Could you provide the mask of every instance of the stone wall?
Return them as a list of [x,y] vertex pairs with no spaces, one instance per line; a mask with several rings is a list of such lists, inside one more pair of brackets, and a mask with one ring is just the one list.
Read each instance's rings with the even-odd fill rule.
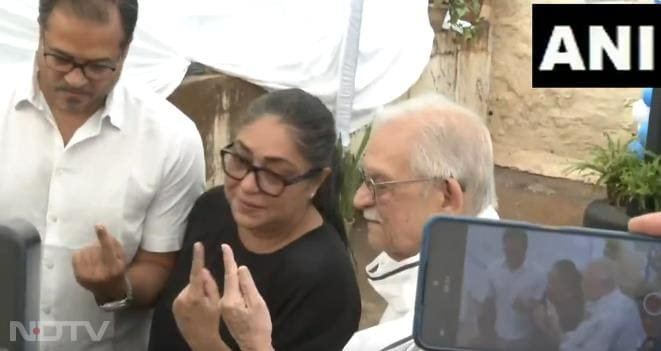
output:
[[489,100],[489,125],[493,135],[496,151],[496,162],[501,165],[550,176],[565,176],[562,171],[569,162],[589,157],[588,150],[591,144],[605,144],[604,132],[627,138],[635,131],[631,111],[631,104],[640,97],[640,89],[532,89],[531,36],[531,0],[496,1],[493,7],[492,21],[494,28],[491,85]]
[[204,143],[206,164],[207,186],[211,187],[222,184],[224,179],[220,157],[220,150],[229,142],[228,137],[229,128],[244,114],[250,102],[265,93],[264,89],[240,79],[220,74],[208,74],[199,76],[189,76],[168,99],[191,118],[196,124]]
[[[461,46],[449,40],[448,32],[439,28],[444,15],[433,9],[430,13],[431,23],[437,30],[435,47],[429,65],[419,80],[403,98],[407,98],[433,90],[449,95],[484,116],[493,135],[496,163],[500,166],[509,167],[542,175],[577,179],[577,175],[567,174],[563,171],[575,160],[588,158],[591,144],[605,144],[604,131],[626,139],[634,133],[634,125],[631,115],[631,104],[640,97],[641,89],[532,89],[532,78],[531,42],[532,34],[532,0],[485,0],[489,7],[488,19],[490,24],[488,29],[476,43],[468,46]],[[650,1],[635,1],[645,3]]]

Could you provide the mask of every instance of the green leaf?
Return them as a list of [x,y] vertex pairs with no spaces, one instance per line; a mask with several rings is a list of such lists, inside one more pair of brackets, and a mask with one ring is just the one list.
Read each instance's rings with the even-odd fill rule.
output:
[[472,0],[471,7],[472,12],[476,15],[478,15],[479,14],[481,9],[481,5],[479,0]]
[[372,129],[372,125],[370,123],[366,129],[363,138],[359,147],[357,151],[358,158],[359,160],[362,158],[364,150],[370,137]]
[[370,124],[366,129],[358,149],[355,155],[350,148],[344,148],[339,140],[336,146],[341,155],[341,168],[343,183],[342,181],[340,192],[340,208],[341,214],[346,222],[352,222],[355,218],[356,211],[353,206],[353,198],[361,183],[360,170],[360,166],[359,162],[362,156],[371,132],[372,128]]
[[456,12],[459,18],[461,18],[467,14],[468,12],[468,8],[464,7],[460,7],[456,9]]
[[614,140],[610,135],[606,134],[606,146],[593,145],[590,150],[591,160],[578,162],[564,171],[569,172],[576,172],[583,176],[597,177],[596,186],[606,186],[610,200],[616,203],[622,203],[626,201],[638,201],[645,205],[648,198],[661,198],[661,182],[659,178],[661,174],[661,159],[655,155],[651,155],[652,161],[646,162],[641,160],[634,154],[628,150],[628,146],[632,139],[624,143],[619,140]]

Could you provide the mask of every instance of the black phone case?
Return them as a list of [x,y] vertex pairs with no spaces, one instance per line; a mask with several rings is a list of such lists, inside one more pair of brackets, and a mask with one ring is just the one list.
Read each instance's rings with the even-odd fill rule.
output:
[[427,221],[423,229],[423,237],[420,255],[420,262],[417,285],[413,333],[413,337],[417,346],[425,350],[444,351],[475,351],[470,349],[451,347],[438,348],[431,345],[427,345],[421,338],[422,324],[422,316],[425,304],[424,298],[424,290],[427,265],[429,261],[430,249],[429,241],[432,234],[431,229],[438,221],[471,224],[489,225],[501,228],[506,227],[518,228],[526,230],[538,230],[565,235],[585,236],[589,236],[639,242],[654,242],[658,243],[660,239],[637,233],[633,233],[618,231],[596,229],[580,227],[564,226],[555,227],[510,220],[496,220],[473,217],[459,216],[435,215]]
[[14,330],[14,338],[12,338],[12,328],[10,323],[20,323],[25,328],[29,327],[29,323],[39,321],[40,286],[39,282],[41,255],[40,237],[36,228],[31,224],[23,220],[16,219],[0,222],[0,351],[27,351],[38,350],[38,343],[22,340],[21,334]]

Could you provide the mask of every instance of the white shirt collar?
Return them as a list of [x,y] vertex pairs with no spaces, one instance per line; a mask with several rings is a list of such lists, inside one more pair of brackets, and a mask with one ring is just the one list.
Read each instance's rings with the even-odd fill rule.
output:
[[492,206],[489,206],[486,208],[476,216],[479,218],[499,220],[500,219],[499,215],[496,210],[496,208]]
[[385,252],[381,252],[373,261],[366,266],[366,270],[368,281],[375,290],[387,303],[387,307],[380,321],[380,323],[398,318],[403,316],[414,308],[419,262],[419,253],[401,261],[397,261],[393,259]]
[[[386,252],[381,252],[375,259],[366,266],[366,270],[368,281],[378,294],[386,300],[388,306],[381,320],[381,322],[403,316],[414,308],[417,285],[417,281],[419,260],[419,254],[400,261],[393,260]],[[499,216],[493,207],[489,207],[482,212],[476,217],[491,219],[499,219]]]
[[594,316],[599,314],[605,309],[610,309],[611,305],[612,307],[614,302],[621,298],[622,293],[618,287],[611,292],[603,296],[597,300],[592,302],[588,302],[586,305],[586,309],[589,314]]
[[[14,106],[17,110],[23,108],[25,104],[29,104],[40,111],[44,111],[48,106],[42,93],[39,89],[37,80],[38,72],[36,62],[31,67],[30,79],[23,80],[17,84]],[[105,104],[101,113],[102,120],[108,118],[112,125],[120,130],[124,121],[124,114],[118,112],[123,104],[125,97],[118,93],[119,89],[113,88],[106,98]],[[123,83],[120,77],[116,86]],[[97,110],[91,117],[100,112]]]
[[525,271],[527,268],[527,256],[526,258],[522,264],[514,270],[511,270],[507,264],[507,262],[504,258],[501,262],[501,266],[504,271],[510,274],[516,274],[516,273]]

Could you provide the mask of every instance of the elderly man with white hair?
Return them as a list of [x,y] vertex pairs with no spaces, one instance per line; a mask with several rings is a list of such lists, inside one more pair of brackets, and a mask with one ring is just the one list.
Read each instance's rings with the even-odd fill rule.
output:
[[583,275],[583,287],[585,298],[588,303],[586,307],[586,319],[581,322],[576,329],[562,336],[560,351],[625,351],[638,350],[645,339],[645,334],[641,320],[638,307],[635,302],[621,291],[617,284],[617,268],[614,262],[608,258],[602,258],[588,263]]
[[[366,268],[369,282],[388,304],[379,324],[356,333],[344,350],[415,350],[412,333],[419,254],[425,222],[435,214],[463,215],[497,219],[492,143],[488,129],[476,114],[438,95],[432,95],[414,99],[386,108],[377,115],[361,166],[364,179],[354,198],[354,206],[362,211],[367,222],[367,232],[369,245],[382,252]],[[237,269],[228,246],[224,246],[223,253],[226,275],[222,309],[217,309],[242,349],[270,350],[270,320],[268,312],[245,267]],[[222,340],[217,341],[209,350],[225,350]]]
[[386,300],[388,304],[378,326],[356,333],[345,349],[356,350],[375,350],[392,346],[412,344],[411,339],[419,257],[423,225],[429,217],[438,213],[493,218],[499,218],[495,211],[496,199],[492,146],[489,132],[480,118],[468,110],[440,96],[434,95],[414,99],[384,110],[375,120],[372,134],[362,162],[365,180],[354,199],[354,206],[362,211],[367,223],[368,241],[371,247],[382,252],[366,268],[369,283]]

